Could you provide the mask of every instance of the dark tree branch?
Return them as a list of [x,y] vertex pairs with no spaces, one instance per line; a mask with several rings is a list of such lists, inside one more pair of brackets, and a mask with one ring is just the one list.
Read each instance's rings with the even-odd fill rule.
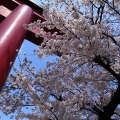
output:
[[115,7],[114,4],[114,0],[112,1],[113,7],[114,8]]
[[62,95],[59,96],[59,97],[52,93],[50,95],[57,99],[57,100],[61,102],[62,101],[63,101]]
[[36,105],[28,104],[23,104],[20,106],[25,107],[29,107],[27,106],[32,107]]
[[100,16],[99,25],[101,23],[103,14],[104,8],[105,7],[101,5],[101,12]]
[[116,73],[111,69],[109,64],[104,63],[101,56],[99,55],[95,57],[94,62],[96,62],[97,63],[105,69],[112,75],[116,78],[116,81],[117,79],[120,84],[120,75]]
[[100,12],[101,6],[98,8],[97,15],[97,17],[95,21],[95,24],[99,23],[98,22]]
[[95,114],[99,114],[94,110],[86,107],[81,107],[80,110],[86,110],[91,112]]
[[[92,11],[91,9],[92,13],[92,19],[91,17],[92,24],[95,24],[99,23],[100,24],[102,20],[103,13],[104,9],[104,5],[100,5],[98,8],[92,1],[89,2],[92,4],[92,8],[91,7]],[[93,18],[94,14],[93,16],[94,10],[93,9],[96,8],[97,10],[97,17],[95,21],[95,23],[94,22]],[[98,22],[98,20],[99,20],[99,21]]]
[[93,4],[92,7],[92,15],[91,19],[93,26],[94,24],[93,13]]
[[105,0],[101,0],[108,5],[116,14],[120,15],[120,12],[119,12],[112,6],[108,3],[109,2]]
[[101,110],[95,106],[92,108],[98,115],[102,113],[102,110]]
[[117,112],[114,112],[114,114],[120,117],[120,113],[119,115]]
[[37,97],[37,100],[40,101],[40,102],[44,107],[48,109],[48,111],[50,111],[52,115],[57,119],[55,120],[58,120],[58,116],[57,118],[56,114],[53,113],[52,109],[50,109],[41,101],[39,97]]
[[94,7],[98,9],[100,7],[98,7],[90,0],[89,1]]
[[109,64],[105,64],[101,59],[102,59],[101,56],[96,56],[94,60],[94,62],[98,63],[99,65],[106,69],[109,73],[115,77],[118,82],[118,87],[116,91],[110,101],[107,105],[103,107],[103,112],[99,112],[99,119],[102,120],[103,120],[103,118],[107,120],[111,120],[111,116],[113,115],[115,110],[120,103],[120,75],[115,73],[110,67]]
[[114,37],[108,34],[104,33],[101,33],[107,37],[109,37],[112,41],[113,43],[119,47],[120,47],[120,46],[114,38]]
[[110,117],[113,115],[115,110],[120,103],[120,84],[119,84],[117,89],[109,103],[105,106],[103,108],[105,114]]

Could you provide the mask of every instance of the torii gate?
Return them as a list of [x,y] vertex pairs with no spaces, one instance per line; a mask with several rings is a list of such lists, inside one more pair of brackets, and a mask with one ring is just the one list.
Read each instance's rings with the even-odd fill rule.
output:
[[[44,38],[35,38],[35,37],[34,33],[31,32],[26,30],[23,28],[23,24],[28,24],[39,19],[43,21],[45,20],[43,16],[42,15],[43,9],[38,6],[29,0],[0,0],[0,90],[1,90],[4,84],[11,69],[17,55],[18,51],[15,50],[19,50],[22,44],[24,39],[26,39],[32,42],[37,45],[39,45],[42,43],[43,39]],[[54,30],[50,31],[53,32],[54,32]]]

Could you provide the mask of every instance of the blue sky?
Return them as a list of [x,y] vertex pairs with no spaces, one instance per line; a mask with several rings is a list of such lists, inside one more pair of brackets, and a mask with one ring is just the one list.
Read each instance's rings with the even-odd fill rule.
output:
[[[24,41],[20,50],[18,56],[15,61],[14,65],[12,66],[15,66],[19,68],[19,65],[20,63],[18,59],[19,56],[19,58],[22,62],[24,55],[24,53],[27,54],[28,58],[28,60],[31,60],[33,65],[36,66],[36,70],[37,72],[40,68],[41,69],[45,67],[47,62],[54,60],[55,60],[56,56],[50,56],[43,59],[38,59],[38,56],[36,55],[31,55],[33,54],[33,50],[35,50],[39,47],[38,46],[32,43],[27,40],[24,40]],[[13,68],[10,73],[13,73],[13,71],[14,73]]]

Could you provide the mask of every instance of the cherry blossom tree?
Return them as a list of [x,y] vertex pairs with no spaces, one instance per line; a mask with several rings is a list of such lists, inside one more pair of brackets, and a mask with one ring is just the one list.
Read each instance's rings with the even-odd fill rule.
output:
[[[47,21],[42,21],[38,20],[28,25],[25,25],[26,29],[31,31],[37,28],[40,32],[35,35],[38,37],[43,37],[44,39],[43,43],[34,51],[34,55],[36,55],[41,59],[47,56],[52,55],[56,55],[60,57],[55,60],[56,61],[48,62],[45,68],[36,72],[35,69],[36,66],[32,65],[32,61],[28,60],[27,55],[24,55],[25,57],[23,61],[20,61],[20,65],[21,69],[14,68],[16,75],[11,74],[8,80],[1,93],[0,108],[5,114],[16,113],[15,118],[18,119],[23,118],[27,118],[30,120],[114,120],[120,120],[120,106],[119,108],[120,100],[120,7],[119,9],[120,0],[54,0],[43,3],[44,15]],[[46,28],[50,30],[56,29],[55,33],[46,32]],[[24,108],[29,108],[32,112],[26,114]],[[15,116],[11,116],[11,118]]]

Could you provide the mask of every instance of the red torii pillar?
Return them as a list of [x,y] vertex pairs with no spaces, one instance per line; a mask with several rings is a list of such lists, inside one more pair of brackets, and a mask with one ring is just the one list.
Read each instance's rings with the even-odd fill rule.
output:
[[4,20],[0,23],[0,90],[1,90],[4,84],[11,69],[12,65],[14,62],[19,49],[22,44],[23,41],[26,35],[27,31],[27,30],[24,29],[23,24],[27,24],[31,23],[33,19],[33,15],[34,15],[32,10],[29,6],[25,5],[20,5]]

